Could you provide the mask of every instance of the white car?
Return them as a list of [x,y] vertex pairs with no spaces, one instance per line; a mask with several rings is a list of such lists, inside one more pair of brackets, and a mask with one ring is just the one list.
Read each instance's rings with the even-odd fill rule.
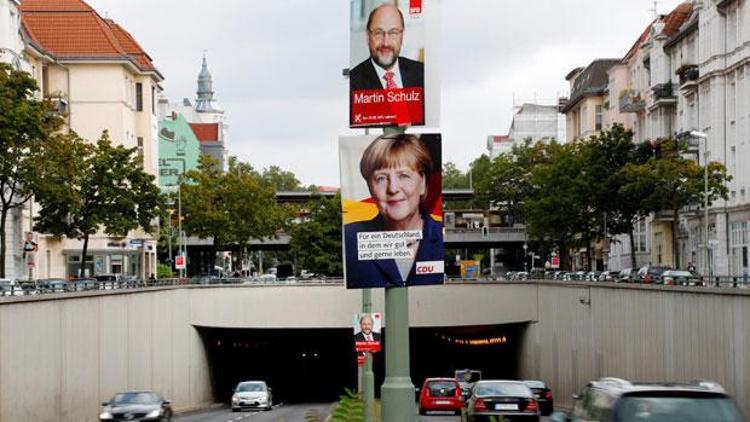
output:
[[243,381],[238,384],[235,389],[231,399],[232,407],[232,411],[235,412],[245,409],[257,408],[258,409],[271,410],[273,404],[272,395],[272,389],[268,387],[264,381]]
[[18,281],[14,279],[0,279],[0,296],[20,296],[24,295],[24,291]]

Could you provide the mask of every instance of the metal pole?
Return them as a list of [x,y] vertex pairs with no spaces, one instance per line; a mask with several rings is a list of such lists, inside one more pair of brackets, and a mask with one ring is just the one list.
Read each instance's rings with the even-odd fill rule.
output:
[[[409,314],[408,307],[408,287],[386,287],[385,296],[385,308],[387,328],[386,334],[388,338],[385,344],[385,352],[386,368],[385,379],[381,389],[382,401],[382,420],[389,422],[414,422],[416,413],[414,386],[411,381],[410,374]],[[386,127],[383,134],[393,134],[404,133],[405,129],[398,127]]]
[[[374,414],[375,391],[374,384],[373,361],[373,354],[368,352],[369,353],[365,353],[365,363],[362,369],[361,380],[361,389],[364,405],[364,410],[365,422],[374,422]],[[362,313],[372,313],[372,289],[362,289]]]
[[[182,229],[181,203],[181,182],[178,186],[178,220],[179,242],[179,250],[182,257],[183,262],[183,266],[186,266],[186,259],[184,255],[184,248],[183,250],[184,243],[184,239]],[[184,276],[184,268],[179,268],[179,277],[181,280]]]
[[711,268],[709,258],[708,229],[709,226],[708,221],[709,210],[708,209],[708,174],[707,137],[703,137],[704,145],[704,234],[705,232],[704,244],[707,274],[710,278],[711,274]]

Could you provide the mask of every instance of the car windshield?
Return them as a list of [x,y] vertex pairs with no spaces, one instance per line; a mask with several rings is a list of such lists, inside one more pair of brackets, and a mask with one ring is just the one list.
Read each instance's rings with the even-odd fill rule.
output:
[[690,277],[693,275],[688,271],[682,271],[668,270],[670,271],[665,271],[664,274],[665,276],[682,277]]
[[546,387],[545,386],[544,382],[540,381],[530,380],[532,381],[525,381],[525,384],[530,388],[543,389]]
[[473,383],[481,379],[481,372],[476,370],[455,370],[455,378],[462,382]]
[[148,392],[129,392],[123,393],[116,394],[113,398],[111,402],[113,405],[130,404],[156,404],[160,402],[160,398],[157,394]]
[[431,396],[451,396],[455,395],[456,388],[458,388],[457,382],[453,381],[433,381],[428,383],[428,386]]
[[481,383],[477,385],[475,395],[480,396],[515,396],[526,397],[531,395],[531,392],[525,384],[505,382],[496,382],[494,383]]
[[261,392],[265,391],[265,385],[261,383],[242,383],[237,386],[236,392]]
[[728,398],[712,396],[704,397],[633,397],[625,396],[617,407],[614,420],[618,422],[643,422],[648,421],[671,422],[738,422],[742,420],[734,405]]

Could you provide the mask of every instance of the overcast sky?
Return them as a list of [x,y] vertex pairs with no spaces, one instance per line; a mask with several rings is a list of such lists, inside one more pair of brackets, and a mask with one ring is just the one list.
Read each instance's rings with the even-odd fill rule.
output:
[[[276,165],[294,172],[303,183],[339,186],[337,136],[364,133],[348,129],[348,82],[341,77],[341,70],[349,64],[349,0],[251,0],[87,0],[94,9],[123,25],[151,56],[164,77],[164,92],[171,101],[194,97],[202,52],[206,49],[217,99],[229,117],[229,153],[260,168]],[[452,161],[461,168],[486,151],[486,136],[507,133],[512,116],[513,100],[551,99],[569,92],[564,76],[573,68],[586,65],[596,58],[621,58],[653,17],[654,0],[442,0],[441,44],[441,129],[445,161]],[[681,1],[665,0],[658,2],[659,13],[668,13]]]

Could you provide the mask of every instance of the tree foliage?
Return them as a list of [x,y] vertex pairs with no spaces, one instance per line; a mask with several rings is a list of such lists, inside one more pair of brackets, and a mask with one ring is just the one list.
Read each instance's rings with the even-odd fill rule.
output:
[[6,221],[11,210],[22,207],[32,198],[38,177],[39,156],[45,148],[45,141],[63,125],[62,117],[53,112],[53,108],[49,102],[35,99],[35,95],[38,91],[38,87],[34,79],[27,73],[16,70],[4,63],[0,63],[0,148],[1,152],[0,157],[0,278],[5,277],[6,239]]
[[155,183],[155,177],[142,169],[142,159],[136,155],[136,148],[127,148],[121,145],[113,145],[106,130],[94,146],[89,144],[72,132],[51,138],[42,160],[50,165],[43,165],[41,182],[35,194],[41,208],[35,226],[37,230],[57,235],[83,240],[81,268],[85,268],[89,237],[101,229],[110,236],[123,237],[139,227],[148,232],[153,232],[152,222],[161,215],[164,198]]
[[289,229],[290,239],[290,250],[298,265],[312,272],[329,276],[339,276],[343,275],[342,256],[342,241],[341,222],[342,216],[340,194],[337,193],[333,198],[314,198],[305,206],[307,215],[304,221],[293,225]]
[[218,161],[206,155],[201,155],[197,169],[186,172],[181,183],[183,229],[188,235],[213,240],[213,253],[225,247],[236,246],[241,253],[244,247],[251,239],[265,239],[273,237],[288,221],[291,214],[289,209],[278,204],[276,200],[276,186],[273,178],[265,178],[249,164],[238,161],[235,156],[230,158],[228,171],[224,172],[220,167]]
[[[491,207],[501,209],[514,220],[526,220],[529,236],[539,242],[556,245],[564,255],[569,246],[585,246],[590,263],[592,242],[607,239],[619,234],[629,234],[631,238],[635,221],[651,213],[669,211],[672,216],[674,242],[676,246],[678,212],[686,207],[702,204],[704,198],[703,173],[705,168],[685,156],[686,152],[683,143],[673,140],[634,144],[632,132],[619,125],[615,125],[595,136],[564,144],[525,143],[491,161],[486,172],[476,182],[477,196]],[[708,164],[708,202],[727,197],[726,183],[730,180],[723,165],[714,162]],[[679,263],[678,248],[674,247],[674,262]],[[630,259],[635,260],[633,251]]]

